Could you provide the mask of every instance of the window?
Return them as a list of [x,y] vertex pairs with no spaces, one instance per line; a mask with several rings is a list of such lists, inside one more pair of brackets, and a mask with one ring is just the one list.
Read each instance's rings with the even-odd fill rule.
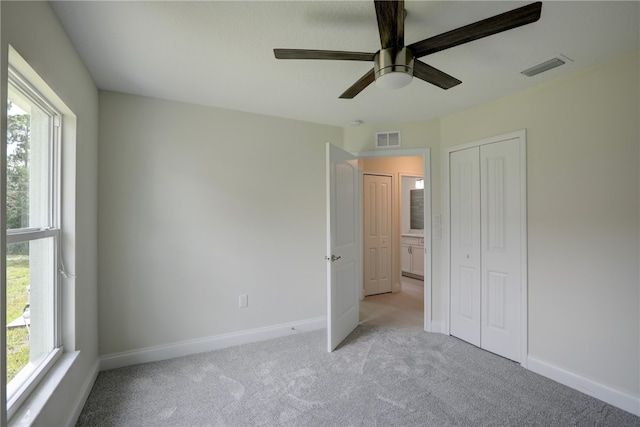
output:
[[7,406],[10,412],[16,408],[45,374],[47,370],[62,353],[60,326],[60,253],[60,126],[61,114],[22,77],[15,71],[10,69],[7,95],[6,200],[7,247],[5,252],[6,260],[6,312],[7,332],[6,347],[7,369]]

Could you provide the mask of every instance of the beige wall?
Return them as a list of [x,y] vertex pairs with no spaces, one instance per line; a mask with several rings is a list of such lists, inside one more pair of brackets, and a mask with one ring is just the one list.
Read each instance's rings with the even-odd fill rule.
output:
[[[100,93],[100,158],[98,162],[98,95],[93,82],[46,2],[0,2],[2,69],[6,69],[7,47],[10,42],[78,116],[75,310],[67,320],[76,325],[75,347],[82,353],[37,421],[60,425],[67,421],[96,363],[98,351],[102,355],[321,316],[326,312],[324,142],[333,142],[352,152],[372,151],[375,131],[402,130],[402,149],[431,147],[433,214],[442,214],[442,151],[447,147],[519,129],[528,129],[529,338],[531,355],[618,390],[640,397],[640,268],[640,239],[639,60],[637,52],[486,105],[439,120],[344,129],[107,92]],[[433,240],[433,299],[442,300],[441,241]],[[249,293],[249,308],[237,309],[238,293]],[[442,321],[444,312],[439,304],[433,308],[433,320]],[[98,265],[96,227],[100,232]],[[100,276],[98,305],[97,271]],[[99,335],[96,311],[100,313]]]
[[364,173],[383,174],[392,176],[393,184],[392,190],[394,194],[393,200],[394,206],[393,216],[394,218],[393,233],[394,237],[393,242],[394,266],[393,277],[394,292],[400,289],[401,280],[400,259],[401,217],[401,192],[400,179],[401,175],[408,175],[423,176],[423,158],[420,156],[411,156],[409,157],[369,158],[359,159],[359,165]]
[[[100,92],[99,206],[100,354],[106,355],[326,316],[325,142],[341,143],[342,129],[328,126],[109,92]],[[249,294],[249,308],[238,308],[239,294]]]
[[442,148],[520,129],[527,129],[529,332],[529,353],[534,357],[598,382],[635,395],[640,396],[640,329],[639,226],[639,99],[639,79],[638,52],[498,101],[443,119],[441,128]]
[[[530,356],[635,396],[639,396],[639,246],[638,59],[637,52],[591,69],[437,121],[341,129],[110,93],[101,95],[100,205],[104,208],[101,215],[101,355],[323,315],[326,308],[323,264],[314,261],[324,256],[324,141],[341,141],[348,152],[372,151],[375,131],[402,130],[402,149],[431,147],[432,164],[433,214],[442,214],[442,152],[447,147],[519,129],[528,129],[529,330]],[[442,242],[433,239],[433,300],[444,300]],[[228,254],[240,252],[248,246],[251,269],[243,276],[235,274],[244,264]],[[236,309],[239,292],[250,293],[250,311]],[[433,322],[443,322],[444,307],[433,306]],[[296,308],[270,301],[284,298],[300,302]],[[266,204],[273,187],[280,190],[276,203]],[[175,325],[178,317],[194,327],[186,330]],[[188,219],[201,225],[174,230]],[[185,254],[165,249],[177,241]],[[165,318],[163,308],[171,304],[175,314]],[[175,264],[189,266],[185,271],[169,267]],[[189,295],[185,301],[176,303],[178,295]],[[292,183],[288,171],[301,179]],[[195,242],[205,251],[189,248]],[[116,308],[126,316],[107,312]],[[244,161],[240,168],[231,159]],[[301,200],[292,197],[307,191]],[[178,281],[183,292],[173,289]],[[300,286],[300,276],[309,278]]]
[[[430,147],[432,151],[433,215],[443,214],[445,148],[521,129],[527,130],[528,208],[529,353],[531,357],[632,396],[640,397],[640,274],[638,265],[640,257],[640,165],[639,134],[640,110],[639,57],[635,52],[572,75],[541,85],[506,98],[441,119],[422,122],[348,128],[344,130],[344,148],[353,152],[374,150],[375,131],[401,130],[403,148]],[[433,239],[433,325],[444,324],[445,308],[445,278],[448,262],[442,241]]]
[[439,146],[440,136],[440,124],[439,120],[432,120],[430,121],[412,122],[381,125],[369,125],[365,124],[360,126],[348,127],[343,129],[344,141],[344,149],[351,152],[371,151],[375,150],[375,132],[397,131],[401,131],[401,145],[400,149],[421,148],[430,147],[433,149]]
[[[65,221],[70,218],[76,227],[63,229],[67,243],[65,255],[68,269],[76,276],[75,280],[65,280],[63,288],[63,301],[71,303],[64,306],[63,325],[68,333],[62,338],[68,350],[79,350],[80,354],[40,412],[31,411],[24,415],[36,425],[63,425],[68,422],[75,422],[74,412],[82,402],[83,393],[87,392],[98,366],[97,337],[97,160],[98,126],[98,92],[92,80],[47,2],[13,2],[1,1],[0,5],[1,13],[1,61],[3,94],[5,94],[8,44],[12,46],[73,112],[77,118],[76,147],[65,145],[65,156],[75,154],[76,164],[66,163],[66,172],[76,177],[74,209],[65,211]],[[62,196],[66,204],[69,197]]]
[[[362,152],[375,151],[375,132],[401,131],[401,145],[400,149],[429,148],[431,160],[429,175],[431,181],[432,203],[432,216],[442,215],[441,196],[442,184],[441,177],[440,124],[440,120],[429,120],[429,121],[401,123],[382,125],[364,125],[356,127],[348,127],[343,130],[343,149],[352,152]],[[432,239],[432,279],[439,281],[442,266],[441,251],[442,239]],[[437,304],[432,307],[432,319],[439,322],[443,315],[441,304]],[[432,298],[436,301],[442,301],[443,297],[441,287],[435,286],[432,290]]]

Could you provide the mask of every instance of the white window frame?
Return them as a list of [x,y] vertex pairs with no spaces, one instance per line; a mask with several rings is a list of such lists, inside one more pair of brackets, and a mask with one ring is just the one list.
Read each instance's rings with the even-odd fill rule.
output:
[[51,116],[52,120],[48,146],[49,150],[48,203],[48,224],[42,228],[26,228],[6,230],[6,244],[26,242],[48,238],[53,238],[54,261],[53,276],[53,302],[54,306],[53,335],[53,349],[38,365],[27,371],[23,370],[17,374],[7,386],[7,416],[9,420],[19,407],[24,402],[43,379],[49,370],[63,354],[61,323],[62,313],[60,261],[61,235],[60,229],[61,225],[61,124],[62,114],[43,96],[20,73],[10,66],[8,71],[8,84],[11,85],[32,102]]

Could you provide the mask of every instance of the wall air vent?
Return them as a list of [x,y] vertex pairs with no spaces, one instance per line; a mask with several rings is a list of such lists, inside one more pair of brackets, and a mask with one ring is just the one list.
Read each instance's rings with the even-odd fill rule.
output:
[[400,131],[392,131],[388,132],[380,132],[376,133],[376,148],[391,148],[400,147],[401,141]]
[[531,77],[541,73],[552,69],[565,64],[567,62],[572,62],[571,59],[563,55],[558,55],[557,57],[531,67],[525,70],[521,71],[521,74]]

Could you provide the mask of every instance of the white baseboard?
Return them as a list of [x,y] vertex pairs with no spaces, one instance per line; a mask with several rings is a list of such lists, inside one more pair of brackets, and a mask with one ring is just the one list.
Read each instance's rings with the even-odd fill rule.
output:
[[598,399],[638,416],[640,416],[640,397],[632,395],[586,378],[569,371],[565,369],[554,365],[531,356],[528,356],[528,369],[539,374]]
[[125,352],[106,355],[100,358],[100,371],[138,364],[162,360],[215,350],[238,345],[275,338],[302,332],[306,332],[326,328],[327,320],[325,316],[317,318],[259,328],[186,341]]
[[75,426],[86,402],[99,372],[100,363],[97,359],[85,381],[82,386],[79,394],[70,412],[65,425],[70,427]]
[[431,332],[438,333],[444,333],[444,322],[439,320],[432,320],[431,325]]

